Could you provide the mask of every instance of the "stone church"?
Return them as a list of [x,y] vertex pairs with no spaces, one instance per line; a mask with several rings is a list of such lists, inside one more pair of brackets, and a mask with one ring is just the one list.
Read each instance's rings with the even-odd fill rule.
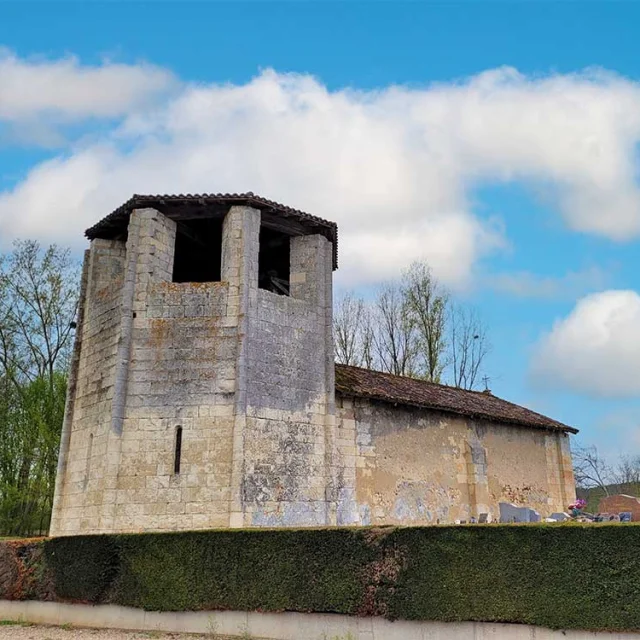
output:
[[569,442],[573,428],[484,392],[467,391],[334,363],[332,336],[332,273],[337,267],[337,229],[336,224],[249,193],[236,195],[135,196],[87,231],[91,247],[86,253],[50,535],[246,527],[452,523],[480,518],[497,519],[500,501],[529,506],[544,515],[563,510],[575,496]]

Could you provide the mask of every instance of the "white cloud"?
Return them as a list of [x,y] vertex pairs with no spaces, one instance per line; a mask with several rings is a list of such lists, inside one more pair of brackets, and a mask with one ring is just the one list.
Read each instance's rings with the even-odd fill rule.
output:
[[478,219],[470,206],[470,191],[480,183],[520,179],[547,190],[560,214],[572,229],[622,240],[640,234],[640,192],[636,183],[635,145],[640,139],[640,86],[630,81],[605,73],[529,78],[507,68],[491,71],[462,82],[415,89],[392,87],[377,91],[330,91],[310,76],[264,72],[245,85],[183,86],[180,93],[146,109],[139,108],[98,140],[75,147],[67,154],[35,167],[14,189],[0,193],[0,239],[22,236],[79,242],[82,231],[134,193],[252,191],[338,222],[340,230],[340,278],[344,284],[364,283],[395,275],[413,259],[428,259],[437,275],[451,286],[464,286],[479,258],[505,243],[500,224]]
[[606,285],[610,275],[599,267],[593,266],[577,271],[572,271],[560,276],[548,276],[536,274],[528,271],[521,271],[510,273],[495,274],[484,278],[483,283],[490,287],[519,297],[528,298],[553,299],[570,299],[574,300],[592,291],[602,290]]
[[54,60],[40,59],[22,59],[5,49],[0,49],[0,120],[19,122],[29,121],[44,116],[64,121],[95,117],[100,118],[111,118],[125,115],[133,109],[148,105],[151,99],[166,92],[175,82],[171,73],[164,69],[146,64],[131,65],[106,62],[99,66],[85,66],[73,57]]
[[581,299],[567,317],[556,322],[550,332],[541,338],[532,361],[532,372],[534,380],[546,387],[568,389],[578,392],[606,397],[631,397],[640,396],[640,302],[640,294],[630,290],[610,290],[589,295]]

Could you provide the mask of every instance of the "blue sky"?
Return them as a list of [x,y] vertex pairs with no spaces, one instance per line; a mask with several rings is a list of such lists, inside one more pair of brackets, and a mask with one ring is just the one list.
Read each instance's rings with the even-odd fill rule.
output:
[[[639,2],[467,2],[1,2],[0,16],[0,248],[16,237],[33,236],[82,248],[81,230],[135,191],[228,191],[243,187],[338,221],[344,230],[338,286],[362,288],[398,271],[405,256],[426,258],[457,296],[477,306],[489,327],[494,348],[487,366],[493,392],[580,428],[582,440],[614,453],[640,453],[640,364],[640,275],[637,265],[640,231],[637,150],[640,139],[640,60],[637,55]],[[391,257],[384,255],[384,242],[397,234]]]

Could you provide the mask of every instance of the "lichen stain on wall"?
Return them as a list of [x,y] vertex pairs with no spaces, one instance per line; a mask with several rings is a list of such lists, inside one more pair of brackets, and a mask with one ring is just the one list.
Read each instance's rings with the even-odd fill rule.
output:
[[423,481],[404,481],[399,483],[396,489],[397,496],[393,508],[393,518],[399,521],[412,522],[422,522],[426,521],[432,523],[450,521],[450,515],[453,505],[459,504],[461,492],[457,489]]
[[248,411],[254,415],[247,418],[244,454],[245,459],[242,486],[242,499],[250,524],[254,526],[292,526],[317,525],[325,523],[327,507],[325,492],[327,481],[325,474],[324,439],[321,425],[313,424],[307,414],[283,410],[267,410],[253,407]]
[[468,518],[468,494],[465,474],[460,484],[460,472],[465,470],[465,460],[461,454],[466,429],[456,429],[455,421],[441,420],[438,415],[428,417],[415,411],[388,407],[379,404],[366,406],[363,402],[356,402],[355,412],[357,453],[356,472],[356,498],[359,512],[370,524],[403,523],[436,523]]
[[544,515],[563,508],[559,489],[549,482],[546,439],[552,436],[515,425],[490,424],[455,416],[395,407],[360,399],[341,411],[342,425],[354,424],[356,455],[355,501],[360,524],[393,524],[397,523],[430,524],[466,520],[488,511],[494,518],[498,516],[498,503],[503,501],[530,506]]
[[[557,502],[557,497],[553,495],[548,485],[546,469],[546,450],[544,433],[531,430],[499,425],[493,425],[487,432],[484,438],[484,444],[488,452],[488,485],[491,498],[495,503],[508,502],[523,506],[528,506],[543,513],[550,512],[549,507]],[[558,504],[558,510],[563,506]]]

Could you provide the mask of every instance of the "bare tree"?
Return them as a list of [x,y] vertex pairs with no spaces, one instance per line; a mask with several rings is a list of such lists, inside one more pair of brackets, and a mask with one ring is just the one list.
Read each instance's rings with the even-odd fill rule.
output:
[[376,357],[376,341],[375,324],[372,311],[370,306],[365,305],[363,309],[362,319],[360,328],[361,332],[360,338],[361,358],[361,366],[371,369],[378,368]]
[[68,250],[58,248],[54,244],[43,252],[36,241],[15,242],[13,252],[0,260],[0,365],[5,374],[15,379],[26,379],[32,381],[38,378],[45,378],[53,385],[54,371],[66,371],[70,354],[72,323],[76,313],[78,284],[78,267],[72,261]]
[[450,361],[453,385],[468,390],[474,389],[480,381],[480,377],[485,359],[491,348],[487,335],[487,331],[479,316],[475,310],[458,305],[451,305],[449,309]]
[[635,491],[632,487],[640,484],[640,455],[631,456],[623,454],[614,468],[612,476],[615,483],[618,487],[617,490],[622,493],[627,493],[631,491],[638,493],[638,487],[635,487]]
[[434,278],[428,265],[422,262],[415,262],[403,273],[402,294],[408,317],[414,331],[413,335],[415,356],[419,361],[419,375],[430,382],[441,382],[442,374],[447,364],[446,354],[447,342],[447,333],[446,320],[449,295]]
[[487,330],[476,311],[459,304],[454,306],[447,290],[437,281],[426,263],[416,261],[404,272],[400,281],[388,283],[379,287],[372,302],[367,302],[352,292],[346,293],[336,301],[334,319],[334,334],[336,358],[339,363],[364,367],[439,383],[445,381],[465,389],[473,389],[478,385],[490,346]]
[[593,446],[583,446],[577,445],[572,450],[572,455],[575,481],[577,486],[583,488],[600,488],[606,496],[610,496],[609,486],[612,482],[612,470],[599,453],[597,447]]
[[381,288],[374,304],[372,322],[376,325],[372,335],[376,361],[382,370],[396,375],[411,376],[416,373],[416,335],[415,326],[410,314],[409,308],[400,286],[395,283],[388,283]]
[[364,357],[362,339],[366,310],[364,301],[352,292],[347,292],[338,299],[334,308],[334,317],[333,321],[336,358],[338,362],[347,365],[361,366]]

